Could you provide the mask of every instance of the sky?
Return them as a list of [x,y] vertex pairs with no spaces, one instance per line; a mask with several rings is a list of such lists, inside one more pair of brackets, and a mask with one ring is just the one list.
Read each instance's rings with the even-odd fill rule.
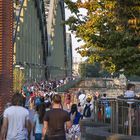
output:
[[[72,48],[74,61],[81,61],[81,60],[84,61],[85,59],[81,57],[81,55],[77,53],[75,49],[85,43],[83,41],[79,42],[78,41],[77,42],[78,38],[76,38],[74,34],[71,34],[72,38]],[[69,18],[71,14],[72,15],[70,11],[69,11],[66,7],[65,12],[66,17],[64,18],[68,19],[68,16]],[[69,29],[68,31],[68,26],[66,26],[66,31],[70,33]],[[85,12],[83,10],[80,12]],[[76,59],[77,60],[75,60],[75,59]]]

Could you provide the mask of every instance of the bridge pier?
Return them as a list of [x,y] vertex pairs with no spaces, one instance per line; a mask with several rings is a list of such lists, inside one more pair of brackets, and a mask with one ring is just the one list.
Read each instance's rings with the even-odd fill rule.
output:
[[4,106],[11,98],[10,98],[12,94],[13,87],[12,82],[13,84],[13,37],[13,1],[11,0],[1,0],[0,3],[0,113],[2,113]]

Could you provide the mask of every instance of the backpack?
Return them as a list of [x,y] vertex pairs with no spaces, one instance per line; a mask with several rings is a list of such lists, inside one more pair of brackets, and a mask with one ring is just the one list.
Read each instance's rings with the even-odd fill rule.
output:
[[35,105],[37,106],[41,104],[41,101],[39,97],[38,96],[35,100]]
[[87,105],[87,103],[84,109],[83,116],[86,117],[91,117],[91,109],[90,108],[91,104]]

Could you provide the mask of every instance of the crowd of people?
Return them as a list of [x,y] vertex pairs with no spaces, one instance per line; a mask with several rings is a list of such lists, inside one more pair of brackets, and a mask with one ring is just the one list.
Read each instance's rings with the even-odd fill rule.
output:
[[[80,127],[79,123],[82,118],[85,117],[91,117],[91,112],[90,114],[88,110],[87,113],[85,108],[84,114],[81,113],[77,104],[72,104],[70,110],[65,109],[63,108],[61,95],[57,94],[54,94],[50,99],[50,97],[45,100],[44,100],[40,98],[40,102],[36,103],[35,104],[35,111],[34,115],[33,120],[30,120],[29,113],[29,111],[25,105],[24,107],[24,98],[21,93],[15,93],[13,96],[11,104],[8,105],[3,114],[3,122],[1,130],[1,140],[29,140],[31,139],[31,135],[32,133],[35,138],[35,140],[66,140],[66,135],[68,139],[78,140],[80,137]],[[87,99],[89,105],[89,98],[88,100]]]
[[75,79],[71,78],[67,78],[65,79],[57,80],[43,81],[36,83],[38,82],[32,83],[34,84],[29,84],[27,83],[22,87],[21,92],[25,100],[24,99],[24,103],[27,109],[28,107],[29,109],[29,105],[31,105],[32,106],[35,101],[36,106],[38,103],[39,105],[40,100],[38,99],[45,100],[47,101],[49,97],[51,98],[53,94],[55,94],[57,90],[57,88],[62,86],[68,82]]
[[[92,117],[93,113],[93,100],[97,100],[99,97],[99,93],[96,93],[95,96],[86,94],[82,91],[77,92],[76,97],[76,102],[73,102],[72,99],[73,94],[68,92],[63,95],[57,93],[55,90],[58,86],[65,84],[64,80],[59,81],[42,82],[29,85],[25,84],[20,92],[13,94],[12,101],[6,105],[3,115],[3,121],[1,131],[0,140],[34,140],[32,139],[39,140],[66,140],[66,138],[69,140],[80,140],[80,121],[83,119],[88,119]],[[124,95],[128,97],[134,97],[134,84],[128,84],[127,89]],[[100,98],[104,101],[101,102],[106,106],[108,119],[110,118],[111,110],[108,105],[106,101],[106,93]],[[33,118],[31,121],[30,114],[30,110],[34,110]]]
[[[91,108],[92,104],[90,104],[91,99],[88,97],[86,100],[87,104],[85,108],[81,109],[82,108],[81,104],[77,98],[77,102],[73,103],[72,100],[72,94],[70,93],[66,93],[63,96],[59,94],[55,91],[56,87],[60,86],[66,83],[62,79],[61,81],[57,81],[43,82],[37,83],[30,85],[25,84],[21,90],[20,92],[13,94],[12,100],[11,103],[7,103],[3,115],[3,119],[1,131],[0,140],[33,140],[31,139],[40,140],[66,140],[66,139],[77,140],[80,138],[80,126],[79,124],[81,119],[91,117],[91,111],[90,113],[89,108]],[[30,118],[30,110],[34,110],[33,117],[33,119]]]

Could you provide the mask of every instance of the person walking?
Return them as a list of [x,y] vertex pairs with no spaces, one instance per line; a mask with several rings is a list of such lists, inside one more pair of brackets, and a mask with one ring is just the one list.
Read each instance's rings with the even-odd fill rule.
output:
[[34,116],[33,121],[33,135],[35,136],[35,140],[41,140],[42,136],[43,121],[43,120],[45,113],[45,107],[46,109],[45,104],[42,103],[42,104],[37,107],[37,110]]
[[136,98],[135,89],[135,84],[129,83],[128,83],[126,87],[126,90],[124,94],[124,98],[126,98],[128,100],[127,103],[129,107],[129,109],[124,112],[127,114],[128,114],[126,118],[126,120],[124,124],[124,125],[126,128],[125,129],[127,130],[129,123],[129,116],[131,116],[132,122],[131,120],[131,125],[133,125],[136,118],[137,111],[136,108],[136,103],[135,105],[134,99]]
[[69,93],[68,92],[65,96],[65,103],[68,111],[69,109],[70,111],[71,101],[71,94]]
[[[1,130],[1,140],[30,140],[31,124],[29,118],[29,112],[26,108],[22,107],[23,105],[23,98],[21,94],[17,93],[15,93],[12,98],[12,106],[8,107],[4,112],[3,117],[3,122]],[[27,130],[28,132],[28,137],[27,134]]]
[[83,117],[84,119],[91,118],[93,109],[93,106],[91,102],[91,98],[89,96],[86,100],[87,104],[86,102],[83,112]]
[[69,131],[68,135],[71,136],[69,137],[75,140],[78,140],[80,136],[80,127],[79,123],[82,118],[82,116],[80,112],[78,112],[77,105],[78,104],[72,104],[70,113],[71,123],[72,121],[72,126],[69,130]]
[[66,129],[69,129],[71,127],[71,123],[69,113],[66,111],[62,109],[61,102],[61,96],[57,94],[55,94],[52,99],[52,109],[46,112],[44,119],[43,129],[43,133],[42,140],[44,140],[46,133],[47,135],[47,139],[50,140],[66,140],[65,129],[65,123],[66,125]]
[[135,92],[135,84],[129,83],[126,88],[126,92],[124,93],[124,97],[132,99],[134,99],[135,95],[136,97],[134,90]]

